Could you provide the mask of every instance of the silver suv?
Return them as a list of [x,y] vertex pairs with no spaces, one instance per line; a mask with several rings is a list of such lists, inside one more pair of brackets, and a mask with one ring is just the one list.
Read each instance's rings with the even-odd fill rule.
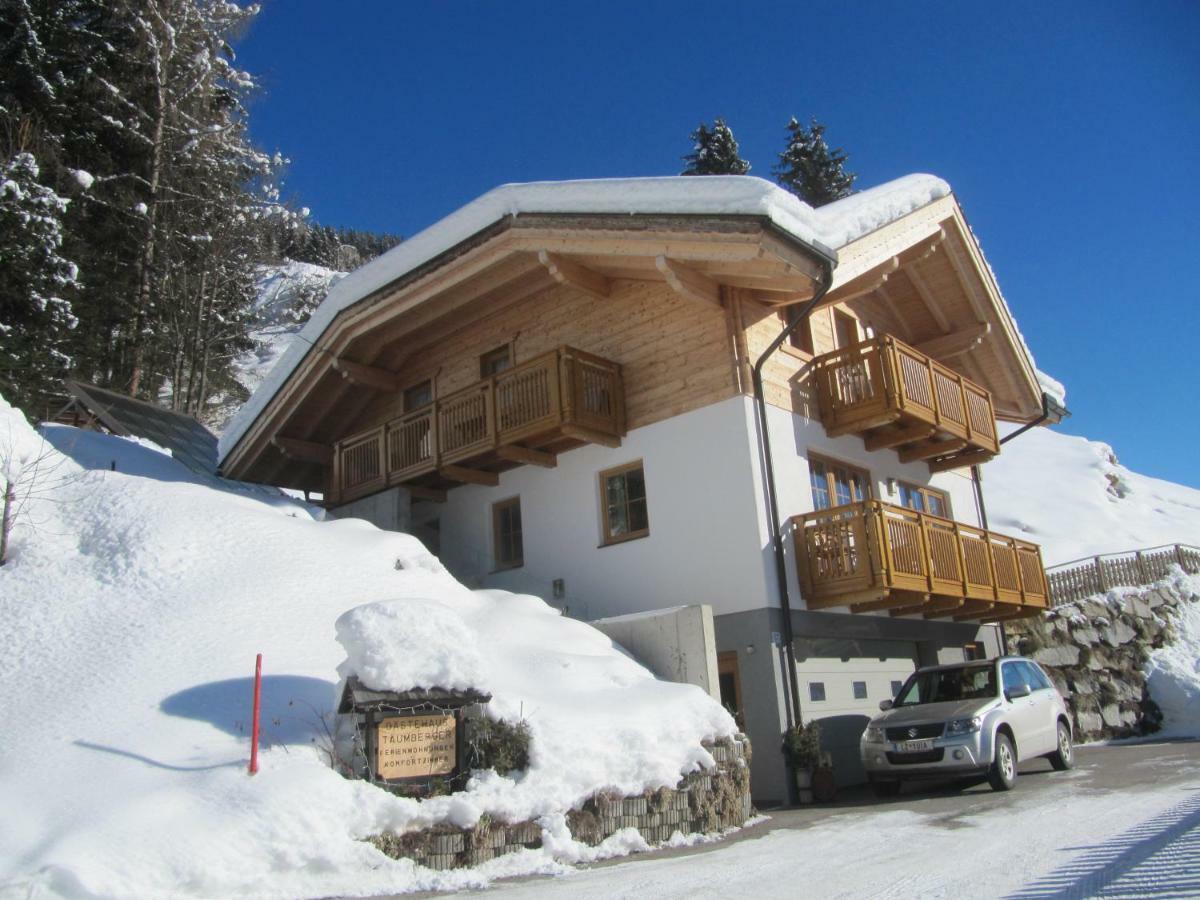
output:
[[1062,697],[1038,664],[1023,657],[1004,658],[919,669],[907,680],[894,700],[880,702],[882,713],[870,722],[860,741],[861,756],[869,780],[880,797],[898,793],[902,779],[985,775],[995,791],[1009,790],[1014,786],[1018,762],[1043,755],[1058,771],[1071,768],[1073,761],[1070,714]]

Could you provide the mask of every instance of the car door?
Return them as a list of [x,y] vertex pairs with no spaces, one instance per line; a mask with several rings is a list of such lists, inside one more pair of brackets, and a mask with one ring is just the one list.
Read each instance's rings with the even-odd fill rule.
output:
[[[1018,660],[1003,662],[1001,673],[1003,690],[1007,707],[1007,720],[1013,730],[1016,739],[1018,759],[1023,760],[1038,756],[1044,751],[1040,749],[1043,738],[1038,717],[1037,704],[1033,691],[1033,686],[1028,683],[1028,675]],[[1026,696],[1009,698],[1010,692],[1026,685],[1031,692]]]
[[1037,729],[1037,745],[1040,753],[1048,753],[1057,749],[1057,711],[1055,702],[1055,691],[1049,680],[1037,665],[1027,661],[1020,661],[1018,665],[1032,691],[1030,698],[1036,714],[1035,718]]

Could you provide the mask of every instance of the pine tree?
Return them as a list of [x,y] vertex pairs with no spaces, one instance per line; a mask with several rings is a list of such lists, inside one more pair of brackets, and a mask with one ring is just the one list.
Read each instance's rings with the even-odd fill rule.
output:
[[830,150],[824,138],[825,127],[814,118],[807,129],[793,117],[787,125],[788,139],[786,148],[779,156],[779,162],[774,171],[778,183],[815,208],[847,196],[852,192],[852,186],[857,176],[843,169],[848,155],[840,148]]
[[39,181],[40,169],[32,153],[20,152],[0,164],[0,389],[11,402],[29,411],[40,409],[47,396],[57,392],[57,380],[63,376],[71,361],[66,351],[71,332],[77,323],[68,298],[76,283],[77,267],[61,256],[63,216],[68,202]]
[[740,157],[737,143],[731,130],[723,119],[717,117],[710,130],[703,122],[689,135],[694,145],[693,152],[682,159],[688,164],[681,175],[745,175],[751,170],[751,165]]

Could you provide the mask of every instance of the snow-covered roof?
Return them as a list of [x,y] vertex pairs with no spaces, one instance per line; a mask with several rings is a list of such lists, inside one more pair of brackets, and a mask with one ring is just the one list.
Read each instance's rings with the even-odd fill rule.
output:
[[220,439],[220,459],[228,455],[340,312],[504,218],[524,214],[736,215],[764,217],[797,240],[833,258],[840,247],[951,192],[948,183],[932,175],[917,174],[905,176],[816,209],[768,181],[750,176],[671,177],[541,182],[503,185],[477,198],[341,280],[330,291],[298,337],[230,423]]

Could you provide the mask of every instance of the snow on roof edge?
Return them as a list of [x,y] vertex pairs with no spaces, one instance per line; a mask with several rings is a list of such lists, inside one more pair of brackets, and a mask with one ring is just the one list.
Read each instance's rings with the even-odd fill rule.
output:
[[504,218],[524,213],[731,215],[763,216],[800,241],[827,256],[835,257],[837,248],[951,192],[948,183],[932,175],[916,174],[905,176],[816,209],[776,185],[754,176],[659,177],[503,184],[467,204],[340,280],[328,293],[287,351],[232,419],[219,439],[218,462],[222,464],[340,312]]

